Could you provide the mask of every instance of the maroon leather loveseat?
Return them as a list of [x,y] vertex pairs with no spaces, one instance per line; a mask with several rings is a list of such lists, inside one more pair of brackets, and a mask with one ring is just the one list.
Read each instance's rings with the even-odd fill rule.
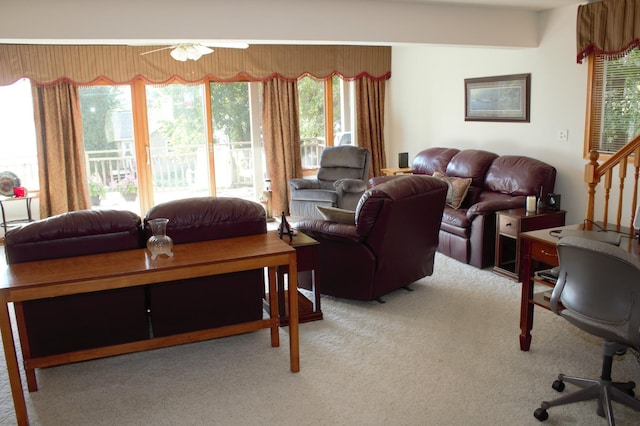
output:
[[[27,358],[38,357],[143,340],[155,337],[261,319],[264,288],[263,272],[259,270],[173,282],[151,286],[143,285],[127,288],[17,303],[16,312],[23,352]],[[5,255],[8,264],[32,261],[145,248],[150,231],[142,226],[142,219],[132,212],[112,210],[87,210],[70,212],[34,222],[9,230],[5,236]],[[162,215],[170,219],[167,233],[176,244],[254,234],[266,232],[266,214],[261,204],[240,199],[205,197],[180,200],[155,206],[147,214],[146,220]]]
[[542,196],[544,201],[547,194],[553,192],[557,170],[551,165],[530,157],[513,155],[499,155],[491,152],[473,149],[461,150],[450,148],[435,147],[426,149],[417,154],[412,163],[413,174],[422,175],[442,174],[445,179],[471,178],[470,186],[461,204],[455,209],[450,203],[445,207],[440,232],[438,251],[452,258],[479,268],[483,268],[493,264],[495,257],[495,247],[496,211],[525,207],[527,195]]

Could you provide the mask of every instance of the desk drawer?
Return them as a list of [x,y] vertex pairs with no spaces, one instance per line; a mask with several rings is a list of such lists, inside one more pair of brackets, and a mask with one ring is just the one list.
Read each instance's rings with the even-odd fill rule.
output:
[[520,220],[515,217],[511,217],[503,215],[499,215],[499,233],[503,235],[511,236],[517,238],[519,234]]
[[533,242],[531,248],[531,256],[532,260],[540,261],[551,266],[556,266],[559,264],[557,252],[555,246],[550,246],[550,245],[537,242]]

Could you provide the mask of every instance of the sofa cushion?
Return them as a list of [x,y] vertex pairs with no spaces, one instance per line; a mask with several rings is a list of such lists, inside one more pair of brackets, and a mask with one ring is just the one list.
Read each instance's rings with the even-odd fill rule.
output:
[[539,160],[523,156],[504,155],[494,160],[487,172],[484,186],[485,190],[507,194],[513,196],[540,195],[540,189],[543,188],[543,197],[549,192],[553,191],[556,172],[555,168]]
[[445,173],[448,164],[453,156],[455,156],[460,150],[453,148],[432,147],[424,150],[417,154],[412,164],[412,170],[413,174],[421,174],[432,175],[436,172]]
[[469,149],[458,152],[451,160],[447,166],[445,175],[450,176],[472,178],[472,185],[478,187],[482,187],[487,171],[498,155],[494,153],[486,151]]
[[467,238],[470,236],[471,224],[471,220],[468,218],[466,209],[455,209],[449,206],[445,206],[442,219],[441,230]]
[[355,211],[348,210],[332,207],[328,207],[317,205],[316,208],[318,210],[325,220],[333,222],[340,223],[355,224]]
[[448,189],[447,193],[446,202],[449,206],[455,209],[460,207],[468,192],[472,179],[470,178],[448,177],[439,172],[435,172],[432,176],[443,181],[448,185]]
[[175,200],[159,204],[151,208],[144,218],[146,238],[150,237],[152,233],[148,223],[149,219],[164,218],[169,219],[166,232],[173,240],[175,244],[187,243],[236,237],[257,234],[266,233],[266,213],[261,204],[251,201],[230,197],[195,197]]

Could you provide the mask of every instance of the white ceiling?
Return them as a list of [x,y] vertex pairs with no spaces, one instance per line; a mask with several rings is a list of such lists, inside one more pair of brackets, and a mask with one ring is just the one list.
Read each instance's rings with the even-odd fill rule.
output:
[[430,4],[469,5],[482,6],[505,7],[514,7],[532,10],[542,10],[565,6],[571,4],[595,2],[601,0],[359,0],[364,1],[390,3],[415,3]]

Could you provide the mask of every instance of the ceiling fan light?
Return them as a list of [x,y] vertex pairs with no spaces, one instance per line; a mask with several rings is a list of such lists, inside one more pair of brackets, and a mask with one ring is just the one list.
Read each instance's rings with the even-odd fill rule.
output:
[[202,55],[202,53],[193,45],[191,45],[186,47],[185,52],[186,50],[187,59],[193,60],[195,61],[199,59]]
[[213,52],[214,50],[207,46],[200,44],[195,44],[191,46],[196,50],[202,55],[209,54]]
[[175,48],[171,50],[170,54],[175,60],[185,62],[188,58],[188,54],[186,49],[184,45],[180,45],[175,47]]

